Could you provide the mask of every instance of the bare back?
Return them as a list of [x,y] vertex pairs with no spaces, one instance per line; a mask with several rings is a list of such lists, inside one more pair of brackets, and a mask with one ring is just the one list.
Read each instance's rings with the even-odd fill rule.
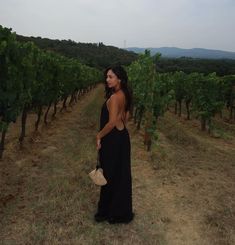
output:
[[[123,91],[120,90],[111,96],[116,96],[117,102],[117,120],[116,125],[115,125],[118,130],[122,130],[123,129],[125,125],[122,123],[127,123],[129,113],[127,112],[125,112],[125,108],[126,102],[125,96],[123,92]],[[107,102],[107,106],[109,111],[110,111],[109,102],[110,102],[108,98]]]

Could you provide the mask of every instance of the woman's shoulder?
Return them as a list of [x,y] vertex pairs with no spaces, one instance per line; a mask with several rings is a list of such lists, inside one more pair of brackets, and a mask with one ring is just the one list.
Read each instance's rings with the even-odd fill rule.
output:
[[109,98],[109,101],[118,101],[123,97],[121,93],[116,93],[112,94]]
[[113,103],[117,102],[117,98],[118,99],[116,95],[117,94],[112,94],[106,101],[107,105],[111,104],[109,103]]
[[111,98],[113,95],[113,98],[120,99],[126,98],[125,97],[125,95],[123,91],[121,90],[119,90],[119,91],[111,95]]
[[123,99],[125,99],[125,96],[123,92],[122,91],[118,91],[118,92],[111,95],[107,101],[107,104],[111,103],[110,102],[115,104],[118,103],[118,104],[122,103]]
[[107,100],[109,103],[109,101],[113,101],[117,99],[118,98],[116,94],[112,94]]

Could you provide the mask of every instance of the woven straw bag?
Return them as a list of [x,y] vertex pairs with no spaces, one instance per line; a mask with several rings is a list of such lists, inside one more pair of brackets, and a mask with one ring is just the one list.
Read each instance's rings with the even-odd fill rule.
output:
[[98,151],[97,161],[97,165],[95,169],[93,170],[88,174],[89,176],[96,185],[101,186],[105,185],[107,184],[107,180],[105,178],[103,174],[103,170],[100,165],[99,158],[99,153]]

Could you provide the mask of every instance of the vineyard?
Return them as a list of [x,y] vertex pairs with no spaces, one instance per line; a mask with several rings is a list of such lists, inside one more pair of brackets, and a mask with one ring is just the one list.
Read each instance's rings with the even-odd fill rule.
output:
[[35,123],[35,130],[37,131],[40,121],[43,107],[47,107],[43,122],[47,124],[47,114],[53,104],[54,107],[53,117],[56,116],[58,102],[63,100],[63,106],[62,110],[66,108],[66,103],[69,97],[71,97],[69,104],[73,104],[80,95],[90,90],[97,82],[101,80],[101,73],[96,69],[84,65],[73,59],[69,59],[52,52],[42,51],[33,44],[29,42],[22,44],[16,41],[15,35],[8,29],[0,26],[0,130],[2,135],[0,145],[0,158],[2,157],[5,137],[9,124],[16,121],[17,117],[22,113],[22,118],[21,133],[19,137],[20,144],[22,144],[24,139],[28,112],[33,110],[37,113],[38,117]]
[[[63,100],[63,106],[62,110],[66,108],[66,102],[70,96],[69,105],[75,103],[80,95],[89,90],[102,79],[100,70],[83,65],[74,59],[66,58],[52,52],[42,51],[32,43],[28,42],[22,44],[16,41],[15,35],[11,33],[10,29],[0,27],[1,53],[1,64],[0,111],[0,127],[2,135],[0,145],[0,159],[3,153],[5,137],[9,123],[15,122],[17,117],[22,114],[21,134],[18,138],[21,146],[25,136],[27,113],[32,110],[36,112],[38,117],[35,123],[35,131],[37,131],[41,118],[43,107],[47,107],[44,117],[44,123],[47,124],[47,115],[52,105],[54,105],[54,110],[53,117],[55,117],[57,110],[57,103]],[[140,55],[138,60],[134,62],[127,68],[134,99],[134,120],[137,125],[137,129],[140,129],[140,125],[144,121],[146,135],[144,141],[150,151],[153,138],[157,138],[156,130],[158,117],[163,116],[166,110],[174,103],[175,113],[181,116],[182,106],[184,102],[187,112],[187,118],[189,121],[192,114],[201,121],[201,129],[210,133],[213,128],[213,118],[218,113],[222,119],[224,113],[229,115],[228,119],[231,123],[235,121],[235,75],[230,75],[219,77],[214,73],[207,75],[196,73],[187,74],[181,71],[173,73],[158,73],[156,70],[156,64],[159,58],[159,54],[152,57],[147,49],[144,55]]]
[[235,210],[234,188],[235,128],[235,75],[218,76],[215,72],[210,74],[177,72],[159,73],[156,67],[160,55],[153,56],[147,51],[127,67],[129,82],[133,95],[134,105],[132,109],[132,117],[128,125],[132,142],[133,201],[136,218],[130,225],[111,226],[105,223],[97,225],[93,220],[99,192],[88,179],[87,174],[95,165],[95,136],[98,129],[99,115],[104,96],[104,87],[99,83],[103,80],[102,71],[85,65],[74,59],[64,57],[53,52],[43,51],[30,42],[20,44],[10,29],[0,27],[0,128],[1,134],[0,157],[0,237],[1,244],[95,244],[140,244],[213,244],[217,245],[234,244]]
[[208,75],[197,73],[185,74],[184,72],[166,73],[157,73],[156,71],[155,64],[160,56],[157,55],[152,58],[147,50],[144,55],[141,55],[139,59],[128,67],[129,75],[131,82],[131,86],[133,90],[135,111],[134,109],[134,119],[137,125],[138,130],[143,120],[145,121],[145,143],[147,146],[148,150],[150,150],[152,139],[156,138],[156,130],[158,118],[163,115],[173,103],[175,110],[175,114],[181,117],[183,102],[185,106],[187,114],[187,119],[190,120],[192,114],[201,121],[201,130],[205,132],[206,128],[210,134],[213,129],[213,118],[219,113],[221,120],[225,115],[225,119],[232,123],[235,123],[235,75],[230,75],[222,77],[218,77],[214,72]]

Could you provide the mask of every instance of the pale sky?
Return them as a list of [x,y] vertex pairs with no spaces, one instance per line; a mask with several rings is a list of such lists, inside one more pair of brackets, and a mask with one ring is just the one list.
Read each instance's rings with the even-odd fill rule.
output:
[[125,47],[140,47],[144,48],[153,47],[205,48],[231,51],[235,52],[235,0],[0,0],[0,25],[10,28],[18,34],[29,36],[36,36],[45,37],[53,39],[69,39],[79,42],[86,42],[95,43],[102,42],[106,45],[111,45],[122,48]]

